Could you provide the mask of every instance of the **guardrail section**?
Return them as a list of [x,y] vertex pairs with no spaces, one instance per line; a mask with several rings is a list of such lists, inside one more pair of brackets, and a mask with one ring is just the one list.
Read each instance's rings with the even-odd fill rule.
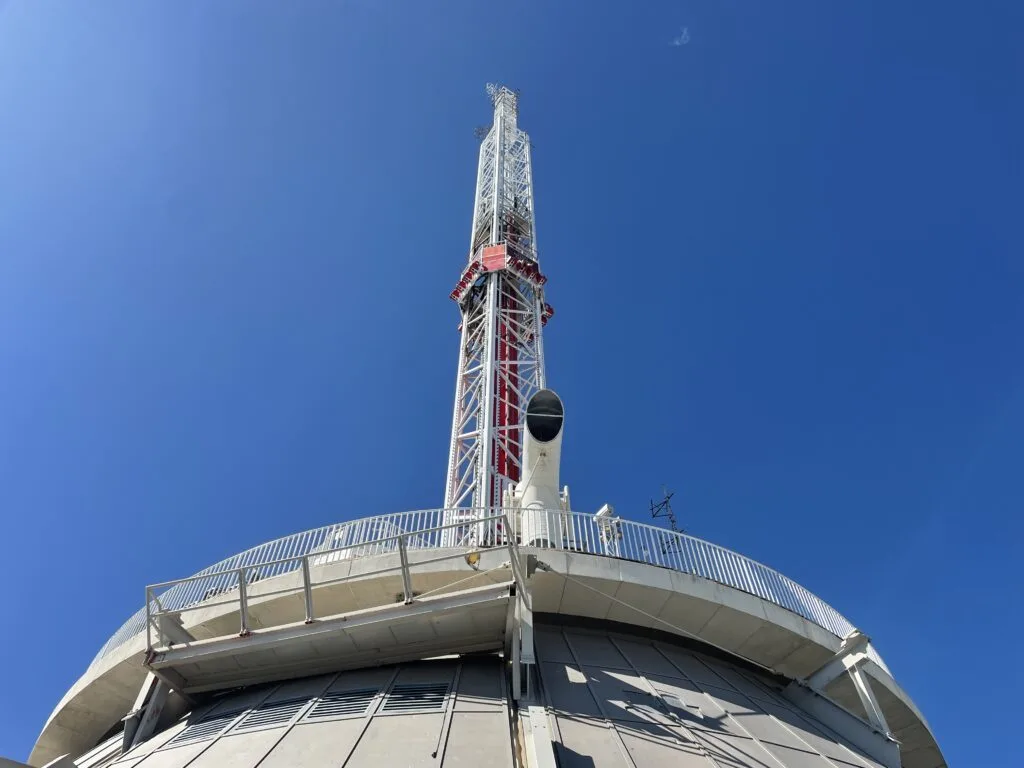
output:
[[[189,578],[147,588],[146,605],[126,622],[102,647],[94,660],[93,665],[124,642],[146,631],[153,611],[177,612],[202,603],[206,608],[219,594],[232,601],[250,584],[334,559],[366,557],[412,549],[506,546],[511,542],[631,560],[692,574],[754,595],[799,615],[842,639],[855,629],[854,625],[827,603],[775,569],[700,538],[629,520],[562,511],[458,508],[414,511],[354,520],[299,533],[260,545],[209,567]],[[522,541],[522,531],[542,528],[555,533],[542,542]],[[547,515],[546,526],[530,526],[529,515]],[[874,648],[869,647],[870,658],[889,672]]]
[[[378,538],[333,545],[349,536],[331,537],[313,551],[270,560],[257,567],[246,566],[213,574],[203,574],[147,586],[145,613],[147,652],[178,642],[173,628],[182,628],[182,615],[226,605],[238,606],[240,636],[250,635],[250,608],[255,600],[263,603],[272,598],[301,594],[305,616],[288,616],[278,623],[285,624],[304,620],[308,625],[320,617],[315,608],[314,591],[336,584],[391,574],[400,575],[401,589],[395,600],[410,605],[416,597],[421,599],[488,573],[484,570],[423,592],[413,592],[412,569],[451,560],[464,560],[469,553],[502,548],[508,551],[507,569],[518,586],[523,584],[515,537],[505,536],[500,544],[477,548],[460,548],[410,563],[409,549],[422,551],[436,548],[428,545],[434,536],[465,527],[466,523],[461,521],[405,533],[392,525],[373,526],[374,532],[386,532]],[[367,555],[398,553],[398,564],[352,574],[329,576],[330,571],[322,566]],[[279,576],[297,572],[300,578],[269,589],[260,588],[257,595],[250,597],[252,585],[265,579],[267,573]],[[494,530],[508,530],[508,519],[503,515],[493,515],[474,521],[475,525]]]

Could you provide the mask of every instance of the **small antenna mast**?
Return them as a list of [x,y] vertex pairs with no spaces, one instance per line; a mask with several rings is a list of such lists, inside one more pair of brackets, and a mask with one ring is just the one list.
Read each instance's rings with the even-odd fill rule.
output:
[[[674,534],[682,534],[686,532],[679,527],[676,516],[672,508],[671,501],[674,495],[674,491],[670,491],[663,485],[662,490],[662,499],[657,502],[651,499],[650,506],[651,519],[667,519],[670,530]],[[663,534],[661,541],[662,554],[679,551],[681,541],[678,535]]]

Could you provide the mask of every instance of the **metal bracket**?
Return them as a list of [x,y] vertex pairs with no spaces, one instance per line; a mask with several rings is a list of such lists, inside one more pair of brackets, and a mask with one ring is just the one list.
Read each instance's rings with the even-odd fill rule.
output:
[[858,666],[850,669],[849,672],[858,695],[870,722],[874,727],[887,734],[891,734],[883,712],[877,700],[866,672]]
[[558,765],[554,752],[548,715],[544,707],[537,704],[530,704],[520,708],[520,720],[523,727],[525,761],[528,768],[554,768]]
[[132,710],[124,719],[124,724],[122,754],[148,739],[154,732],[171,690],[170,686],[150,671],[144,680]]
[[806,679],[806,685],[823,696],[827,686],[844,673],[849,673],[859,698],[869,721],[873,727],[888,735],[890,731],[867,676],[860,667],[869,660],[868,649],[870,638],[858,630],[854,630],[844,639],[840,648],[832,658]]
[[238,569],[238,576],[239,611],[240,615],[240,628],[239,637],[248,637],[251,633],[249,626],[248,605],[246,578],[245,569]]
[[165,641],[169,644],[187,644],[196,640],[183,626],[180,616],[167,613],[161,613],[156,616],[158,631],[161,642]]
[[404,597],[404,604],[409,605],[413,602],[414,596],[411,579],[409,562],[405,536],[398,537],[398,545],[401,564],[401,573],[403,585]]
[[[511,629],[511,655],[512,689],[513,699],[517,701],[524,697],[529,699],[532,693],[531,689],[532,671],[536,662],[530,578],[517,579],[517,588],[512,599],[513,603],[510,607]],[[534,555],[520,554],[517,550],[513,555],[513,571],[521,577],[524,572],[531,573],[531,560],[534,568],[537,561]],[[524,692],[522,680],[525,675],[526,681],[526,689]]]
[[305,610],[306,615],[305,620],[306,625],[314,623],[314,611],[310,572],[309,560],[308,555],[302,558],[301,564],[303,583],[303,587]]

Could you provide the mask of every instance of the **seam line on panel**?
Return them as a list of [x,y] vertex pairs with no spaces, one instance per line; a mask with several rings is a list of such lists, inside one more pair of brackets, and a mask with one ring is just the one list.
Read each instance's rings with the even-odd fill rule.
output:
[[257,768],[262,764],[284,739],[296,726],[310,709],[315,706],[317,702],[334,683],[342,673],[340,672],[334,674],[318,692],[310,697],[309,701],[304,705],[286,726],[280,736],[274,742],[260,759],[254,764],[253,768]]

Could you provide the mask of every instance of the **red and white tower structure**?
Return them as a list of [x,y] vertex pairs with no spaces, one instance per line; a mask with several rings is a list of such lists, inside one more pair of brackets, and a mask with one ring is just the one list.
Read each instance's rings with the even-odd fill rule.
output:
[[522,469],[522,410],[532,394],[545,387],[545,373],[542,328],[554,312],[544,300],[543,289],[546,278],[539,270],[529,136],[517,125],[517,93],[504,86],[487,85],[494,108],[493,123],[484,137],[480,149],[468,262],[451,296],[462,312],[461,337],[445,499],[446,509],[463,508],[471,518],[476,512],[502,505],[504,492],[520,480]]

